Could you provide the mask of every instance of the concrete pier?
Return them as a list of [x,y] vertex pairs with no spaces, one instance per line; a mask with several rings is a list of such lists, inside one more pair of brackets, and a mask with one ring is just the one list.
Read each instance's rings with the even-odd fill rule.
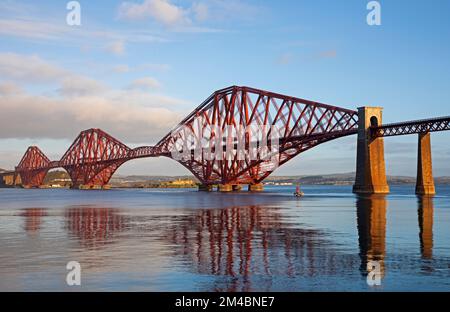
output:
[[218,190],[220,192],[230,192],[234,189],[233,188],[231,184],[220,184],[219,183],[217,191]]
[[262,183],[257,183],[259,184],[249,184],[248,187],[248,191],[253,192],[260,192],[264,190],[264,187]]
[[359,194],[385,194],[389,193],[389,187],[387,183],[386,174],[384,154],[384,141],[383,137],[372,139],[370,133],[370,126],[377,126],[382,124],[382,107],[360,107],[358,110],[358,123],[357,156],[356,175],[355,184],[353,188],[353,192]]
[[72,186],[73,189],[86,190],[107,190],[111,188],[111,186],[109,185],[88,185],[82,184],[80,185]]
[[421,195],[435,195],[435,188],[432,169],[431,139],[430,133],[420,133],[418,140],[418,156],[417,171],[416,190],[416,194]]
[[201,184],[198,186],[198,190],[201,191],[209,192],[213,191],[213,185]]
[[0,186],[9,187],[11,187],[21,185],[21,182],[20,175],[13,172],[8,172],[10,173],[1,173],[0,176]]
[[242,185],[236,184],[237,185],[232,185],[232,190],[235,191],[241,191],[242,189]]

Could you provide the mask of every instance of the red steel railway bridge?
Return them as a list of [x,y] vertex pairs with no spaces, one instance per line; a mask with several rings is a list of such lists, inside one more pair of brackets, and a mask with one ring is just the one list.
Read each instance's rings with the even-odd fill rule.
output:
[[[320,144],[349,135],[358,134],[356,179],[353,191],[357,193],[389,193],[389,188],[386,179],[384,156],[384,137],[415,134],[419,135],[418,170],[416,193],[421,194],[435,194],[432,172],[430,132],[450,130],[450,117],[411,121],[389,124],[382,124],[382,107],[360,107],[357,111],[248,87],[232,86],[215,92],[209,97],[155,145],[131,148],[100,129],[90,129],[81,132],[60,160],[51,160],[36,146],[29,147],[14,171],[3,173],[3,175],[12,175],[9,184],[14,185],[20,183],[24,188],[40,187],[48,171],[55,168],[64,168],[70,176],[73,188],[102,188],[106,186],[114,173],[122,164],[132,159],[163,156],[173,158],[174,151],[183,156],[175,159],[190,171],[201,183],[200,189],[210,191],[216,184],[220,191],[240,190],[241,186],[247,184],[250,191],[262,191],[262,181],[278,167],[298,155]],[[246,133],[243,147],[244,151],[240,158],[232,131],[225,131],[230,128],[237,131],[242,127],[263,126],[277,127],[278,135],[275,167],[273,157],[267,158],[256,152],[256,157],[250,157],[251,133]],[[206,157],[206,153],[195,154],[192,150],[186,150],[187,142],[199,138],[208,138],[208,149],[215,151],[214,157]],[[213,140],[219,134],[211,129],[223,130],[226,134],[219,140]],[[193,130],[194,138],[186,133],[186,129]],[[231,142],[231,152],[223,146]],[[267,131],[265,139],[268,140],[271,131]]]

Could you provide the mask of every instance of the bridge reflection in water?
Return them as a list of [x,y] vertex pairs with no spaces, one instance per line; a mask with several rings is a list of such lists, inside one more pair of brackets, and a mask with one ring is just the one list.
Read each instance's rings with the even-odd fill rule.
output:
[[37,234],[41,228],[42,218],[43,217],[47,216],[47,214],[46,209],[42,208],[27,208],[29,209],[24,209],[22,213],[20,215],[25,218],[25,222],[23,227],[25,231],[29,234]]
[[[295,228],[295,223],[291,227],[276,209],[257,206],[235,207],[225,209],[204,210],[188,216],[167,229],[168,237],[173,244],[181,247],[183,257],[187,260],[191,261],[196,270],[201,273],[217,275],[241,276],[245,279],[251,274],[284,274],[288,276],[301,275],[314,275],[319,268],[326,267],[332,271],[336,269],[335,255],[325,247],[332,247],[332,242],[326,239],[327,234],[320,230]],[[314,256],[318,250],[325,253],[319,257]]]
[[[381,276],[384,277],[385,273],[386,237],[386,219],[387,201],[385,195],[369,195],[367,196],[359,196],[357,200],[357,219],[358,231],[361,265],[360,269],[363,275],[367,275],[368,271],[368,263],[371,261],[376,261],[380,264]],[[421,259],[428,260],[432,259],[433,239],[433,196],[418,196],[418,210],[420,249]]]
[[363,275],[367,275],[368,271],[368,263],[371,261],[376,261],[380,264],[381,276],[384,277],[385,269],[386,238],[386,214],[387,202],[385,196],[381,195],[372,195],[366,197],[360,196],[357,200],[357,220],[359,243],[361,263],[361,267],[360,268]]
[[[356,211],[359,254],[342,252],[333,240],[333,234],[327,230],[315,229],[285,210],[257,205],[216,209],[184,209],[175,214],[140,215],[135,213],[128,215],[118,208],[71,207],[65,210],[65,228],[81,245],[84,249],[105,249],[120,241],[128,245],[127,240],[137,240],[152,237],[152,241],[167,249],[170,259],[187,266],[192,273],[217,276],[221,282],[215,283],[215,290],[242,291],[257,289],[269,289],[277,276],[292,277],[322,277],[337,276],[345,272],[352,274],[359,269],[363,276],[368,275],[367,265],[368,261],[379,261],[382,276],[386,275],[385,259],[386,255],[386,214],[389,203],[384,196],[373,195],[364,197],[358,197],[356,201]],[[419,197],[418,202],[420,253],[424,260],[432,259],[433,239],[433,197]],[[47,216],[45,209],[31,208],[20,215],[25,218],[24,227],[27,232],[38,233],[43,218]],[[130,250],[130,262],[134,261],[134,256],[142,256],[148,246],[143,245],[141,250]],[[150,252],[148,261],[154,261]]]
[[423,259],[432,259],[433,249],[433,210],[434,212],[433,198],[429,196],[418,197],[418,218],[420,231],[419,235],[420,239],[421,253]]
[[112,240],[117,233],[123,232],[128,221],[125,216],[121,215],[119,209],[107,208],[76,207],[67,209],[65,217],[66,217],[66,227],[70,233],[78,238],[82,245],[88,248],[96,248],[114,242]]

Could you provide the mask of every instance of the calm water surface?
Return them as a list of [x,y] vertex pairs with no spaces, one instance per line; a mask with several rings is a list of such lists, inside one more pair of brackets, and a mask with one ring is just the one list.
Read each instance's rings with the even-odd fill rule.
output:
[[[294,187],[267,187],[263,194],[253,194],[245,192],[232,194],[202,193],[192,190],[163,190],[159,189],[92,191],[0,189],[0,291],[52,291],[96,290],[117,291],[408,291],[450,291],[450,187],[438,187],[438,197],[421,199],[415,196],[413,187],[391,187],[392,193],[386,197],[355,197],[348,186],[304,186],[306,197],[299,199],[292,197]],[[81,287],[66,286],[66,263],[73,260],[82,265]],[[371,287],[366,282],[368,261],[378,261],[382,277],[381,286]]]

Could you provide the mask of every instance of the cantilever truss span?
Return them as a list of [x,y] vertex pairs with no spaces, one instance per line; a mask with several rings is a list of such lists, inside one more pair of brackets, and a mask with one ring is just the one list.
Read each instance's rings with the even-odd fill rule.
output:
[[[185,129],[193,129],[194,136],[202,137],[207,143],[207,148],[215,148],[208,145],[215,144],[214,137],[218,135],[211,129],[218,129],[225,133],[224,142],[234,133],[238,133],[241,127],[254,129],[265,125],[268,137],[270,128],[277,129],[279,138],[278,159],[276,163],[271,159],[265,159],[256,151],[257,157],[252,157],[247,145],[243,157],[239,157],[236,151],[227,157],[225,150],[219,158],[207,159],[205,154],[195,157],[186,156],[178,161],[191,171],[201,181],[206,184],[220,183],[225,184],[231,184],[259,183],[279,166],[301,153],[321,143],[347,135],[357,133],[357,112],[333,106],[247,87],[239,87],[235,86],[220,90],[214,93],[180,123],[174,130],[160,141],[156,146],[164,146],[166,150],[178,150],[176,142],[184,142],[188,140]],[[246,143],[253,140],[246,137]],[[199,141],[199,137],[193,139]]]
[[[68,172],[75,187],[82,185],[93,186],[102,186],[108,183],[115,171],[126,161],[137,158],[164,156],[175,159],[188,169],[204,184],[258,184],[278,167],[304,151],[325,142],[356,133],[358,120],[356,111],[247,87],[232,86],[215,92],[154,146],[145,146],[132,149],[100,129],[91,129],[82,131],[59,161],[51,161],[35,146],[29,148],[16,169],[16,173],[20,174],[24,186],[33,187],[41,185],[47,171],[53,168],[62,167]],[[262,139],[271,142],[276,130],[277,146],[276,152],[269,157],[260,151],[262,145],[252,146],[251,142]],[[244,132],[244,152],[238,152],[235,144],[236,134],[243,129],[262,129],[268,129],[262,132],[264,137],[260,138],[251,131]],[[203,143],[199,153],[186,153],[186,144],[196,140]],[[231,150],[223,148],[231,143]],[[214,151],[213,157],[206,151]]]

